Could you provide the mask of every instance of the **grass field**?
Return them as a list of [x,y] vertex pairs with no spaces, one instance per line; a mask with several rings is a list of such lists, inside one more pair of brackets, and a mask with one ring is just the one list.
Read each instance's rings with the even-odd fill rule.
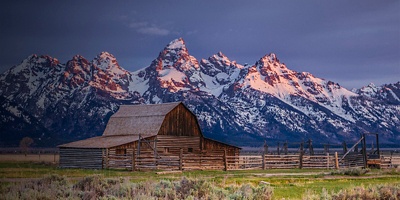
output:
[[301,199],[311,194],[318,195],[325,193],[339,192],[341,190],[358,186],[368,187],[382,185],[394,185],[400,187],[400,169],[386,171],[380,170],[372,170],[365,174],[353,176],[349,175],[345,175],[336,171],[322,170],[290,169],[292,170],[257,170],[235,171],[184,171],[181,173],[161,174],[157,174],[153,171],[141,172],[135,172],[120,170],[96,170],[74,169],[59,169],[56,164],[52,163],[54,158],[50,156],[47,163],[41,160],[41,163],[29,162],[22,162],[17,158],[13,161],[6,161],[2,160],[0,163],[0,181],[3,189],[8,186],[18,184],[29,181],[41,179],[51,175],[55,175],[63,177],[72,184],[80,181],[87,177],[98,175],[107,179],[118,179],[123,178],[132,183],[136,183],[151,182],[156,183],[162,181],[179,181],[184,177],[193,180],[203,180],[211,184],[222,188],[231,187],[239,187],[243,185],[249,185],[253,187],[258,187],[262,181],[273,189],[273,199]]

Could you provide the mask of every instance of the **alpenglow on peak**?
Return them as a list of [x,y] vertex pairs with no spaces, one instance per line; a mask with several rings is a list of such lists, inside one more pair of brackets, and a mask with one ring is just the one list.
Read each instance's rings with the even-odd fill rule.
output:
[[184,38],[179,38],[177,39],[176,39],[170,42],[165,48],[165,49],[169,49],[180,50],[186,49],[185,43],[183,39]]

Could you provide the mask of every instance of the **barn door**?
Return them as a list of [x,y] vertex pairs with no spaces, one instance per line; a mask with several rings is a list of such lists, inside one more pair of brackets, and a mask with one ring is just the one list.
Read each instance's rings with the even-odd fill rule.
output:
[[140,135],[139,134],[138,146],[137,150],[136,165],[137,168],[152,169],[156,169],[157,167],[157,160],[159,157],[157,153],[157,141],[156,137],[148,138],[144,138]]

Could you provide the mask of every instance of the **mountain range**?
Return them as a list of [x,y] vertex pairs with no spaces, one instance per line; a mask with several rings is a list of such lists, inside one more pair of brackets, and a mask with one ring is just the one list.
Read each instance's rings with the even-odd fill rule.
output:
[[206,59],[198,60],[190,54],[182,37],[169,43],[151,63],[148,67],[132,72],[123,69],[112,54],[104,51],[91,61],[79,55],[75,56],[65,64],[61,63],[55,58],[45,55],[32,55],[0,75],[0,128],[1,146],[16,146],[23,137],[28,136],[34,139],[36,146],[55,146],[62,143],[101,135],[110,116],[123,104],[154,104],[181,101],[197,116],[203,132],[207,137],[241,146],[259,146],[266,142],[286,141],[297,142],[311,139],[315,142],[336,144],[345,141],[356,141],[362,133],[370,132],[379,133],[381,143],[400,144],[400,82],[380,86],[370,85],[350,91],[337,83],[319,78],[307,72],[298,72],[291,70],[272,53],[264,56],[252,65],[243,65],[231,60],[221,52]]

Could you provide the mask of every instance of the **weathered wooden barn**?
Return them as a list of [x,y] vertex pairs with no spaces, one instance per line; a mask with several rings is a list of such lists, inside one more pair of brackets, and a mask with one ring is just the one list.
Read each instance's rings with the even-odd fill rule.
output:
[[226,168],[226,157],[231,156],[238,156],[240,148],[204,137],[202,133],[196,117],[182,102],[172,103],[148,105],[121,105],[119,109],[110,119],[102,136],[96,137],[61,145],[59,146],[60,152],[60,167],[65,168],[93,168],[97,169],[112,168],[122,168],[135,170],[150,169],[221,169]]

